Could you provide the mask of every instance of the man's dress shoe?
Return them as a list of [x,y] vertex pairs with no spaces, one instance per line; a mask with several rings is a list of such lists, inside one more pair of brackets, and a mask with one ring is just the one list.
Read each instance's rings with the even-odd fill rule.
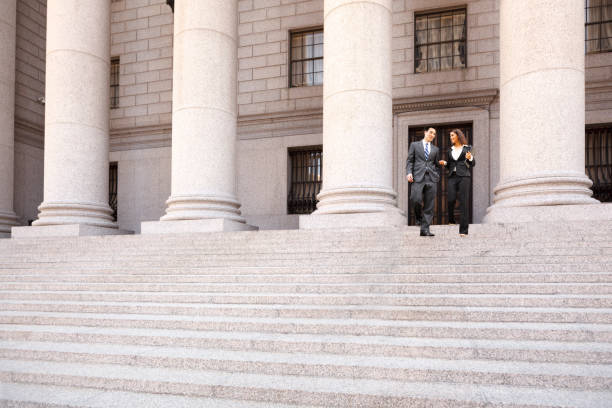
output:
[[420,236],[428,236],[432,237],[436,235],[434,234],[429,231],[421,231],[420,234]]

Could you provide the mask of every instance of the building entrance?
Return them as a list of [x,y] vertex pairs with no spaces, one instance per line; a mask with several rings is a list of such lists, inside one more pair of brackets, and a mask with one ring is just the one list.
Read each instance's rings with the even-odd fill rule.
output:
[[[472,145],[473,141],[472,123],[461,123],[461,124],[432,125],[436,130],[437,135],[433,142],[441,151],[440,159],[446,160],[446,153],[450,146],[450,132],[454,129],[459,129],[463,132],[467,139],[469,144]],[[432,225],[443,225],[447,224],[449,220],[447,206],[447,177],[445,171],[442,171],[435,204],[433,221]],[[412,127],[408,131],[409,144],[422,139],[424,134],[424,127]],[[472,223],[473,209],[472,200],[472,190],[473,176],[471,181],[468,207],[469,215],[469,222]],[[408,214],[408,225],[415,225],[415,219],[413,210],[409,205]],[[455,209],[455,219],[458,223],[460,219],[459,208],[458,203]],[[475,161],[477,159],[478,149],[475,145],[474,150]],[[409,182],[408,193],[410,195],[411,186]]]

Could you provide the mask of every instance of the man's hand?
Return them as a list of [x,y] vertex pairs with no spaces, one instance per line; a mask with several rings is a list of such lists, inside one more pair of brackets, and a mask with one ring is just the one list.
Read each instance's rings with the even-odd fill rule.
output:
[[447,164],[447,162],[443,160],[440,160],[439,163],[439,165],[444,166],[448,165]]
[[414,181],[413,176],[412,174],[408,174],[406,177],[409,183],[412,183]]

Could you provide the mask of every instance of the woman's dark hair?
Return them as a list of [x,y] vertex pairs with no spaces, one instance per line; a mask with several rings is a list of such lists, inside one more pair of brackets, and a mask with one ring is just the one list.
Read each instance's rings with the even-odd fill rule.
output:
[[454,129],[450,132],[453,133],[455,133],[458,137],[459,141],[462,145],[466,145],[468,144],[467,139],[463,133],[460,129]]

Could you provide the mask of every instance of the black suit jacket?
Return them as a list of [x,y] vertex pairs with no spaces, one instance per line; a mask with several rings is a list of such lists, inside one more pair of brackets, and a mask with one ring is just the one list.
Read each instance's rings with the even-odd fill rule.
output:
[[476,162],[472,156],[472,161],[467,160],[466,155],[469,150],[471,149],[466,146],[463,146],[462,151],[457,160],[454,159],[452,155],[452,148],[449,148],[447,152],[447,166],[448,176],[452,175],[454,170],[456,169],[456,175],[460,177],[471,177],[471,168],[475,166]]
[[440,177],[438,169],[439,169],[439,148],[430,143],[431,150],[426,161],[425,157],[425,153],[422,140],[410,144],[406,166],[406,175],[412,174],[415,182],[421,182],[426,172],[430,173],[431,181],[438,182]]

